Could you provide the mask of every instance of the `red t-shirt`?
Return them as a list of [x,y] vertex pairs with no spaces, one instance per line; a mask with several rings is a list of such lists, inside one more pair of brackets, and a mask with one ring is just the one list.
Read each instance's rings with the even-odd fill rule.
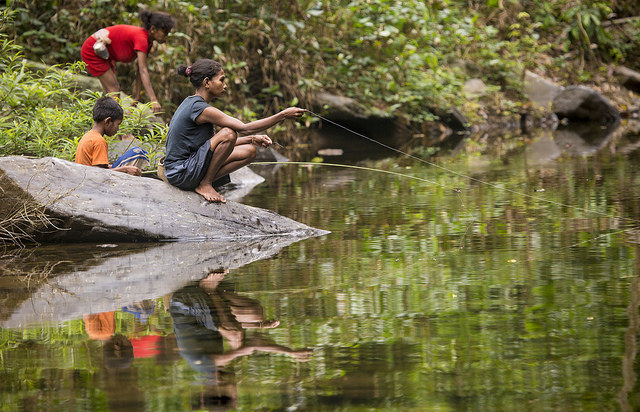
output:
[[155,335],[146,335],[148,336],[137,337],[130,339],[133,349],[133,353],[135,358],[144,358],[155,357],[161,353],[160,346],[161,336]]
[[148,40],[148,31],[141,27],[130,25],[116,25],[105,28],[109,31],[109,38],[112,42],[107,47],[109,54],[110,60],[122,62],[132,62],[137,56],[136,51],[141,51],[148,55],[152,45]]

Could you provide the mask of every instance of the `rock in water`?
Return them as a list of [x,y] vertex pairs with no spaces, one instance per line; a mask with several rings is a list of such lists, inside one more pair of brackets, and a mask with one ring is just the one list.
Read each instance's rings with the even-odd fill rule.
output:
[[3,200],[0,204],[0,220],[6,219],[10,212],[18,209],[24,204],[37,205],[51,218],[55,219],[58,230],[43,232],[36,229],[31,233],[38,241],[144,241],[168,239],[190,239],[226,240],[254,238],[265,236],[282,235],[304,238],[329,233],[305,225],[264,209],[252,207],[229,201],[225,204],[210,203],[194,192],[183,191],[157,179],[136,177],[106,169],[86,166],[55,158],[31,159],[13,156],[0,159],[0,191]]
[[594,90],[584,86],[569,86],[554,97],[552,105],[552,110],[560,119],[566,118],[572,121],[584,121],[597,122],[601,124],[616,124],[620,122],[621,117],[619,111],[603,96]]
[[640,93],[640,72],[625,67],[619,66],[621,67],[614,67],[614,72],[618,78],[621,84],[626,88],[636,93]]
[[549,110],[552,104],[554,98],[564,90],[564,88],[547,79],[527,70],[524,77],[524,92],[532,103],[536,106],[545,110]]

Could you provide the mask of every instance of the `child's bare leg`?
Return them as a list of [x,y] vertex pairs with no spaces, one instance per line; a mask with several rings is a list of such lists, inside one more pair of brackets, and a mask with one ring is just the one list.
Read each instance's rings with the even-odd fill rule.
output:
[[99,80],[103,89],[104,93],[108,94],[111,93],[120,93],[120,87],[115,73],[111,68],[104,73],[98,77]]
[[[250,163],[255,159],[256,153],[255,147],[251,145],[242,145],[240,146],[236,146],[228,157],[226,163],[220,168],[218,172],[213,178],[212,182]],[[219,195],[218,196],[223,200],[209,200],[215,202],[227,202],[215,189],[211,190]],[[204,190],[209,191],[208,188],[201,188]],[[197,188],[196,190],[199,194],[198,189]]]
[[211,202],[220,202],[225,203],[226,201],[213,187],[212,185],[219,173],[221,169],[227,161],[235,146],[237,136],[236,132],[228,128],[223,128],[210,139],[210,149],[213,153],[211,161],[204,177],[194,191],[201,195],[207,200]]

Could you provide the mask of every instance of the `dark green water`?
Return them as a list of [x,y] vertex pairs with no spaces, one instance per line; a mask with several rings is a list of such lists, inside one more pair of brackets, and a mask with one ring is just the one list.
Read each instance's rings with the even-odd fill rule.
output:
[[[599,150],[574,152],[578,144],[544,133],[532,137],[477,139],[456,150],[456,156],[436,158],[436,163],[492,185],[488,185],[401,157],[370,162],[366,166],[417,176],[432,183],[356,169],[286,166],[244,198],[243,203],[270,209],[308,225],[332,231],[329,235],[293,243],[272,256],[209,275],[189,263],[204,258],[195,245],[190,253],[165,245],[132,245],[41,248],[3,257],[0,346],[0,411],[35,410],[284,410],[537,411],[631,411],[640,408],[636,361],[640,298],[639,245],[640,195],[639,153],[634,150],[638,136],[618,136]],[[18,314],[52,306],[60,310],[45,324],[17,319]],[[96,299],[70,309],[63,305],[76,296],[70,285]],[[148,278],[144,268],[166,262],[164,279],[161,271]]]

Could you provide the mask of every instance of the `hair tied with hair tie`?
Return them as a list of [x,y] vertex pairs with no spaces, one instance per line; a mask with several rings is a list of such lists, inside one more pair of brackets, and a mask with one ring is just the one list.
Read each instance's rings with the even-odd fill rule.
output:
[[188,66],[185,70],[185,73],[188,77],[189,75],[190,77],[192,70],[191,66]]

